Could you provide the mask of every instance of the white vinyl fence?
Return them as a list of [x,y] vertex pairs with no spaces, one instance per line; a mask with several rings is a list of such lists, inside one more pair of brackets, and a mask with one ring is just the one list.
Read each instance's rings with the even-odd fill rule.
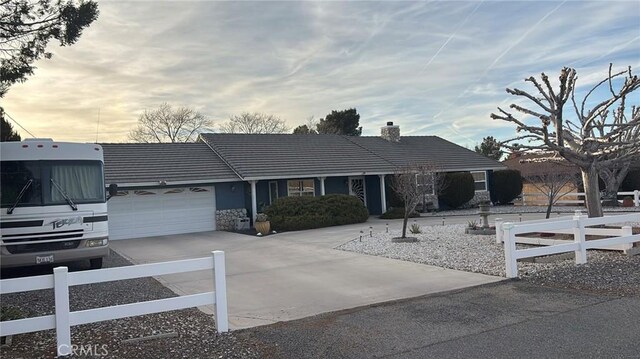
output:
[[[509,279],[518,277],[517,259],[520,259],[569,252],[575,252],[575,258],[576,264],[582,264],[587,262],[586,249],[621,249],[630,248],[634,242],[640,242],[640,234],[632,235],[632,226],[623,226],[619,228],[589,228],[595,226],[633,222],[640,222],[640,213],[633,214],[588,218],[577,211],[576,215],[569,217],[564,217],[542,220],[527,221],[514,224],[510,222],[496,223],[497,242],[504,242],[506,269],[506,275]],[[559,240],[544,243],[544,239],[535,239],[541,243],[532,243],[525,240],[528,238],[517,235],[536,232],[555,233],[571,233],[574,237],[573,241]],[[517,250],[516,243],[540,244],[545,246],[541,247]],[[586,241],[586,234],[605,236],[610,236],[609,238]]]
[[[5,336],[51,329],[56,330],[58,356],[70,355],[71,343],[70,327],[78,325],[188,308],[214,304],[216,328],[219,333],[229,331],[228,321],[226,289],[225,260],[224,251],[213,251],[211,257],[112,268],[68,273],[67,267],[56,267],[53,274],[31,277],[0,280],[0,294],[49,289],[53,288],[55,297],[55,314],[30,318],[0,322],[0,335]],[[70,312],[69,303],[69,287],[73,286],[139,278],[213,269],[213,291],[209,292],[163,299]]]
[[[543,193],[530,193],[524,194],[523,192],[522,197],[522,205],[539,205],[547,202],[548,196]],[[568,198],[576,198],[574,199],[563,199],[556,202],[556,204],[579,205],[584,205],[584,200],[578,197],[584,197],[586,193],[580,192],[572,192],[564,195],[563,194],[562,198],[570,197]],[[618,192],[618,202],[621,202],[620,197],[632,196],[633,198],[634,207],[640,207],[640,190],[633,190],[635,191],[622,192]]]

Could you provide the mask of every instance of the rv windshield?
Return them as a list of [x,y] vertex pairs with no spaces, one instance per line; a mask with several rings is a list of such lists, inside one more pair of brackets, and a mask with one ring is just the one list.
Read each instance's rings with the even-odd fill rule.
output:
[[13,205],[25,184],[31,179],[33,183],[25,192],[16,207],[68,204],[67,200],[60,190],[55,187],[54,183],[59,185],[63,192],[76,204],[105,202],[102,162],[98,161],[78,160],[66,161],[2,161],[0,171],[1,181],[0,200],[2,207],[9,207]]

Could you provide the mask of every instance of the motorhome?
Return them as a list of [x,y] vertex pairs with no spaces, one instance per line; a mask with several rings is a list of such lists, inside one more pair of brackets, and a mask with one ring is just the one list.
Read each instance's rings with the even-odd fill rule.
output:
[[1,204],[0,221],[0,264],[1,268],[50,264],[82,260],[89,260],[91,269],[102,268],[103,260],[109,253],[108,236],[107,196],[105,192],[103,149],[99,144],[56,142],[50,139],[31,139],[19,142],[4,142],[0,144],[0,200]]

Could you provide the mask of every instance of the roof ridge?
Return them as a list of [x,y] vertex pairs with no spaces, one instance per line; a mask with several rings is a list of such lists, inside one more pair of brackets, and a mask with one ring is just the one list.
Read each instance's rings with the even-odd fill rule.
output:
[[[356,142],[351,140],[349,137],[359,137],[357,136],[350,136],[342,135],[340,136],[344,138],[351,143],[367,151],[375,156],[380,158],[384,161],[391,165],[391,166],[398,167],[398,166],[386,158],[370,149]],[[370,136],[373,137],[378,137],[376,136]]]
[[209,143],[204,136],[208,135],[206,134],[200,134],[198,138],[202,138],[202,142],[206,144],[214,153],[219,158],[226,164],[241,180],[244,180],[244,176],[243,176],[217,151],[212,144]]

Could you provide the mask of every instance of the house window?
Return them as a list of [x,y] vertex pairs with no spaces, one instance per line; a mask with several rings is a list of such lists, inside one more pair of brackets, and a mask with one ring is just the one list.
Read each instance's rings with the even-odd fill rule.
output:
[[287,185],[288,183],[288,196],[315,196],[315,185],[313,179],[309,179],[307,180],[288,180]]
[[431,194],[435,194],[434,189],[434,176],[433,172],[428,174],[416,174],[416,180],[420,193]]
[[478,192],[483,191],[487,191],[486,171],[480,171],[478,172],[471,172],[472,175],[474,179],[475,185],[475,191]]
[[269,196],[270,204],[273,204],[278,197],[278,182],[276,181],[273,181],[269,182]]

